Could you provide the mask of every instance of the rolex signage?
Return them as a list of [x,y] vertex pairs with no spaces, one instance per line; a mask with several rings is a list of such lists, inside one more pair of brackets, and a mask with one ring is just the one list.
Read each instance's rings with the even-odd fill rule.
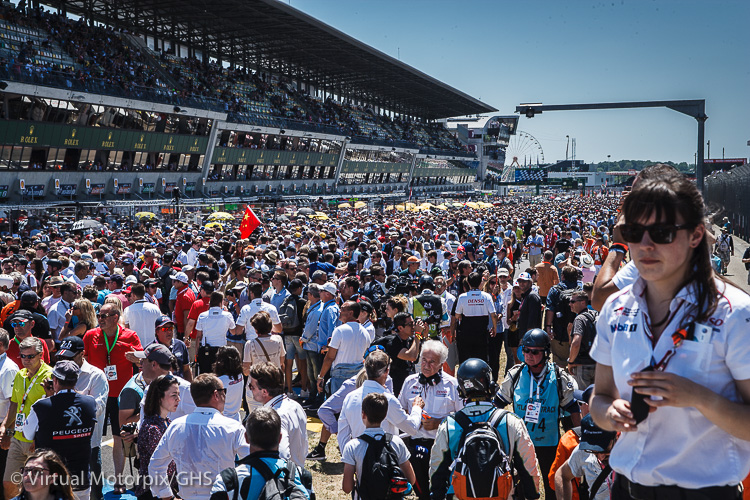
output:
[[75,196],[77,189],[77,184],[62,184],[57,189],[57,194],[60,196]]
[[0,120],[0,141],[6,145],[102,150],[115,150],[172,153],[195,154],[204,154],[208,145],[208,137],[191,135],[135,131],[115,128],[95,127],[38,122]]
[[153,194],[155,191],[155,183],[143,183],[142,187],[141,188],[141,193],[146,194]]

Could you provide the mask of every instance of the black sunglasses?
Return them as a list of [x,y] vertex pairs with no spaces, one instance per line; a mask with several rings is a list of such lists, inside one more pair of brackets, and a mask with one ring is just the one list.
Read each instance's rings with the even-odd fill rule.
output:
[[544,353],[544,349],[539,349],[523,348],[522,351],[525,354],[535,354],[533,355]]
[[692,229],[695,225],[685,224],[678,225],[674,224],[657,223],[646,226],[641,224],[633,223],[625,223],[620,228],[623,239],[629,243],[640,243],[645,232],[648,231],[650,237],[653,242],[657,244],[670,244],[674,239],[678,230],[687,229]]

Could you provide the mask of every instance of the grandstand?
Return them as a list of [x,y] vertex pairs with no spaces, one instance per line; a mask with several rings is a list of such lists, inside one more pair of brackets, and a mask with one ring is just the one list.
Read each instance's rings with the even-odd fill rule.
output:
[[69,201],[165,199],[178,186],[187,198],[215,197],[234,202],[258,197],[379,195],[395,192],[440,192],[472,189],[481,172],[474,149],[439,122],[443,118],[496,111],[489,106],[276,0],[247,0],[239,4],[225,0],[213,2],[209,13],[202,2],[166,0],[145,5],[135,0],[50,0],[42,6],[21,8],[9,3],[0,3],[0,88],[3,94],[0,133],[0,201],[29,203]]

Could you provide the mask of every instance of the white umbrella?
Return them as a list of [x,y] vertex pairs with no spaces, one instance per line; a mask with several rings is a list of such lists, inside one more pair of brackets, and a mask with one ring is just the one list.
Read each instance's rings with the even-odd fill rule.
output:
[[99,229],[104,225],[100,222],[92,219],[84,219],[76,222],[71,226],[71,231],[78,231],[82,230]]

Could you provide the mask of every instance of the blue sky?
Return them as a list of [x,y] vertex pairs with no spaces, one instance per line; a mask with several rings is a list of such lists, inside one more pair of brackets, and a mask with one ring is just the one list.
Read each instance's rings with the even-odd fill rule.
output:
[[[521,102],[540,102],[548,104],[706,98],[707,105],[706,139],[711,141],[711,158],[721,158],[723,146],[726,158],[750,156],[750,118],[750,44],[747,34],[750,6],[749,1],[641,0],[590,1],[422,0],[379,1],[338,0],[285,0],[285,2],[384,52],[399,59],[499,109],[501,114],[511,114]],[[566,134],[577,139],[577,158],[591,162],[621,159],[665,160],[693,162],[697,144],[696,120],[668,109],[637,110],[549,112],[531,119],[520,118],[519,128],[540,140],[547,161],[565,158]]]

